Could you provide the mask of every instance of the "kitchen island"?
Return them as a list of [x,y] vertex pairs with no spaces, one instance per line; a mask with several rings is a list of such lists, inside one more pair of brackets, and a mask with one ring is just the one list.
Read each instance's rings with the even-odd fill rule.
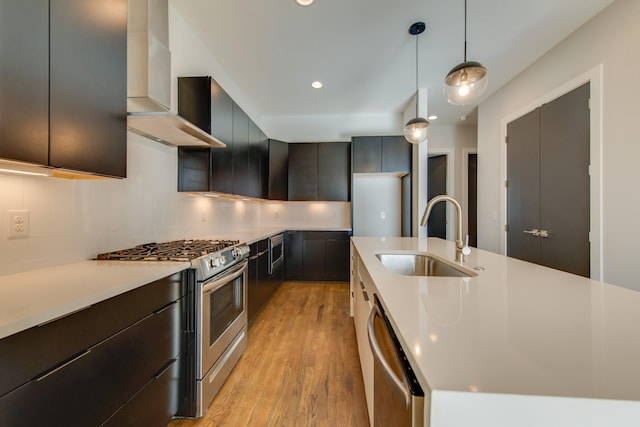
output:
[[[640,293],[626,289],[473,248],[464,264],[455,263],[455,243],[435,238],[394,238],[352,237],[356,274],[370,280],[368,292],[377,294],[425,393],[425,425],[433,427],[452,426],[640,426]],[[468,271],[473,277],[426,277],[400,275],[387,271],[375,254],[403,252],[429,252]]]

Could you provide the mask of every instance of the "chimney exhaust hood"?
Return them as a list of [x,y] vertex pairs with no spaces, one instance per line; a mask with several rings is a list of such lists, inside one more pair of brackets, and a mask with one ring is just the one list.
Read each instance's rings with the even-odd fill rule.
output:
[[127,57],[127,124],[130,131],[156,141],[173,146],[198,146],[225,147],[224,143],[197,127],[178,115],[170,112],[171,98],[171,54],[169,50],[168,7],[168,0],[128,0]]

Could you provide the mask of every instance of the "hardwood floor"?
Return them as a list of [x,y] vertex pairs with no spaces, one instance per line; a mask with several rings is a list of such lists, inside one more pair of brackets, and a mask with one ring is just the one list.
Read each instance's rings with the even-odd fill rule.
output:
[[284,282],[249,328],[247,349],[209,408],[205,416],[198,420],[174,420],[169,427],[304,426],[345,426],[364,427],[369,426],[353,320],[349,315],[349,284],[343,283]]

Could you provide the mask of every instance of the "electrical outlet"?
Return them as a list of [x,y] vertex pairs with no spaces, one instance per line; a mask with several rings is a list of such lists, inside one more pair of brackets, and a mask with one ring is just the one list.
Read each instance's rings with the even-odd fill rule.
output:
[[7,235],[8,239],[28,238],[30,230],[29,211],[27,210],[8,210],[8,233]]

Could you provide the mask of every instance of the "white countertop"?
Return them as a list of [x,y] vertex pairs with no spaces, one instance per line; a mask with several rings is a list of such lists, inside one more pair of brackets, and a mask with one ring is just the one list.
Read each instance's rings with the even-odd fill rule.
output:
[[476,394],[504,394],[640,401],[640,292],[607,284],[473,248],[463,267],[471,268],[478,266],[484,267],[476,277],[464,278],[403,276],[388,272],[376,257],[375,253],[401,251],[431,252],[455,263],[455,244],[435,238],[386,238],[354,237],[353,242],[372,279],[420,382],[432,391],[443,391],[467,395]]
[[[89,260],[80,262],[39,269],[26,272],[0,276],[0,339],[29,328],[44,323],[167,276],[190,267],[190,262],[101,261]],[[203,239],[237,240],[248,244],[287,231],[280,227],[264,227],[242,230],[238,230],[201,237]],[[350,229],[331,229],[323,228],[318,230],[331,231],[350,231]],[[304,230],[316,230],[312,227]]]
[[0,276],[0,339],[84,308],[101,301],[170,275],[190,267],[188,262],[137,262],[115,261],[85,261],[20,273]]

